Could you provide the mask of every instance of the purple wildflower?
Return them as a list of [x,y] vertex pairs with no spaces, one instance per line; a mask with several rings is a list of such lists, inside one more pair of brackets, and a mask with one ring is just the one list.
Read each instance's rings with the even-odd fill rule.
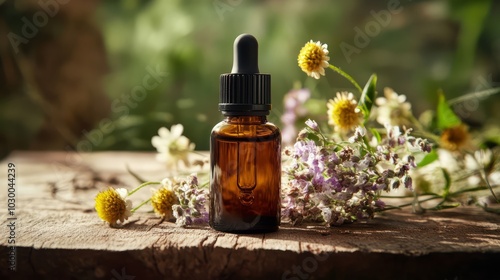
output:
[[[326,141],[320,146],[305,135],[296,142],[292,150],[285,152],[291,158],[284,170],[289,182],[283,188],[283,205],[282,218],[296,224],[305,221],[323,221],[327,226],[340,225],[344,223],[350,223],[360,219],[372,218],[375,212],[383,208],[384,204],[379,198],[380,192],[403,187],[412,190],[412,180],[408,171],[415,166],[415,158],[411,153],[410,148],[420,148],[421,152],[427,150],[429,145],[425,140],[408,136],[410,129],[401,130],[397,127],[386,125],[387,134],[385,138],[373,147],[367,145],[365,140],[366,132],[363,128],[358,128],[348,142],[334,144]],[[319,130],[315,131],[313,121],[309,120],[307,124],[317,138],[325,139]]]
[[176,219],[176,224],[181,226],[200,223],[208,223],[208,213],[206,203],[208,196],[208,189],[203,187],[198,186],[198,179],[196,174],[192,174],[183,180],[178,180],[174,186],[174,191],[179,200],[180,203],[172,206],[173,214]]
[[295,125],[297,118],[304,117],[308,112],[302,105],[309,99],[310,95],[310,91],[307,89],[300,89],[298,90],[293,90],[284,95],[284,113],[281,118],[281,122],[283,123],[282,134],[282,140],[285,145],[293,144],[298,132]]
[[308,119],[305,123],[306,125],[314,131],[319,131],[319,129],[318,125],[315,120]]

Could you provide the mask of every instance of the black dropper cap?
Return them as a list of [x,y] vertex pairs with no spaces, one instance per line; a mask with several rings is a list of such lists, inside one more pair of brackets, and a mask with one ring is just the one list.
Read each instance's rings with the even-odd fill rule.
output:
[[260,74],[258,66],[258,42],[251,34],[242,34],[234,40],[233,59],[233,67],[230,74],[222,74],[220,77],[220,94],[219,109],[225,116],[259,116],[268,115],[271,108],[271,97],[270,90],[271,76],[268,74]]

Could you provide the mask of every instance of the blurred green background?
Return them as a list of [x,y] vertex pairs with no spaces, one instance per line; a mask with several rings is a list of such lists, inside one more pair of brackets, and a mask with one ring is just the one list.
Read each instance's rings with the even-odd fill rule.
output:
[[[195,143],[198,150],[208,150],[210,130],[222,118],[217,109],[218,99],[219,75],[231,71],[233,39],[242,33],[252,33],[259,41],[260,71],[272,74],[273,109],[269,119],[279,125],[284,94],[297,85],[310,88],[313,97],[328,99],[340,90],[355,90],[345,79],[328,70],[326,78],[314,80],[299,70],[296,59],[300,48],[311,39],[329,44],[331,63],[350,73],[362,86],[374,71],[378,74],[378,92],[387,86],[408,97],[416,114],[434,106],[438,90],[442,88],[448,98],[500,85],[500,1],[475,0],[465,1],[383,1],[361,0],[346,1],[222,0],[193,1],[183,0],[154,0],[90,1],[48,0],[0,1],[0,113],[0,154],[4,156],[14,149],[95,151],[102,150],[153,150],[150,140],[160,127],[180,123],[185,127],[185,135]],[[455,110],[472,127],[500,121],[500,99],[496,97]],[[352,54],[345,55],[346,45],[351,46]]]

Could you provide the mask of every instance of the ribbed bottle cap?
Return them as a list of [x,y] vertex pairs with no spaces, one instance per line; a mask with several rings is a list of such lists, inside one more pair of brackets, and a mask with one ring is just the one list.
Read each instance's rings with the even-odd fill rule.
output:
[[235,39],[233,53],[233,67],[231,73],[220,75],[220,87],[219,110],[225,115],[268,115],[271,108],[271,90],[270,92],[271,76],[268,74],[260,74],[258,66],[258,42],[252,35],[246,34],[242,34]]

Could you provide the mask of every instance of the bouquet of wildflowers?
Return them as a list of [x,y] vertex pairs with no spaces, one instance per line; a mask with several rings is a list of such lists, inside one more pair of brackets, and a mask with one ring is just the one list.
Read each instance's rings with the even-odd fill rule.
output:
[[294,147],[285,149],[285,155],[291,157],[284,170],[288,180],[283,187],[283,202],[282,217],[295,224],[305,221],[321,222],[327,225],[338,225],[364,218],[372,218],[375,212],[384,208],[384,202],[380,200],[381,192],[402,187],[412,191],[412,179],[409,173],[411,168],[416,167],[415,154],[432,151],[428,140],[411,136],[411,129],[385,123],[385,131],[373,130],[368,134],[364,124],[368,121],[375,96],[376,75],[373,75],[363,90],[348,74],[328,63],[329,59],[327,45],[311,41],[301,49],[297,62],[304,72],[317,79],[325,73],[324,68],[329,67],[348,79],[361,92],[360,103],[356,101],[353,93],[343,92],[337,93],[336,97],[328,101],[328,124],[334,128],[334,134],[323,133],[317,123],[310,119],[306,121],[306,128],[299,132]]
[[[500,183],[500,168],[495,150],[480,150],[474,153],[467,127],[455,114],[441,93],[434,121],[426,124],[414,117],[404,95],[399,95],[389,88],[384,88],[384,97],[376,98],[376,75],[372,75],[363,89],[350,75],[329,63],[329,52],[326,44],[310,41],[301,50],[298,57],[298,66],[310,76],[317,79],[325,75],[325,68],[330,68],[351,82],[360,94],[358,100],[352,92],[340,92],[326,103],[328,119],[328,125],[321,125],[309,119],[305,122],[306,127],[296,134],[296,140],[293,146],[285,149],[285,155],[290,158],[283,169],[287,179],[283,187],[282,196],[283,200],[282,217],[294,224],[304,221],[319,222],[329,225],[338,225],[372,217],[375,212],[412,205],[418,211],[429,209],[439,210],[464,204],[463,195],[469,193],[468,201],[478,201],[477,197],[469,195],[477,191],[489,191],[494,200],[498,201],[495,192]],[[300,112],[305,115],[303,105],[310,94],[299,103],[287,100],[301,92],[295,89],[293,96],[285,95],[286,118],[282,118],[285,127],[295,126],[289,112]],[[384,193],[401,188],[406,190],[400,198],[411,198],[411,202],[403,205],[387,207],[381,199]],[[461,97],[465,99],[496,94],[498,88]],[[455,160],[455,165],[441,164],[445,153]],[[456,174],[451,171],[461,171],[468,161],[470,166],[468,174]],[[467,187],[464,181],[475,177],[476,186]],[[422,203],[433,200],[439,201],[431,207],[425,208]],[[284,139],[293,138],[291,129],[286,129]],[[483,201],[479,205],[486,209],[491,210]],[[290,103],[294,105],[293,110],[288,109]],[[431,190],[428,185],[435,185]]]
[[[285,145],[284,154],[282,196],[282,220],[295,225],[305,222],[316,222],[330,227],[373,217],[376,212],[410,206],[416,211],[437,210],[469,204],[475,204],[490,212],[500,213],[495,205],[499,203],[497,192],[500,185],[500,159],[498,146],[500,146],[500,129],[494,127],[474,135],[470,133],[468,127],[453,111],[450,104],[489,96],[500,92],[499,87],[466,95],[454,100],[447,101],[441,92],[436,111],[424,112],[418,119],[414,116],[405,95],[399,95],[390,88],[384,88],[384,97],[376,97],[377,76],[373,74],[363,88],[349,75],[329,62],[329,52],[326,44],[310,41],[299,51],[298,66],[310,76],[317,79],[325,75],[325,68],[330,68],[351,82],[356,92],[339,92],[326,103],[328,123],[323,124],[312,120],[313,115],[304,106],[311,101],[311,92],[307,89],[296,89],[285,95],[282,137]],[[143,183],[130,192],[123,188],[103,190],[95,198],[97,215],[111,226],[115,226],[127,219],[140,207],[149,203],[157,215],[163,219],[174,220],[180,226],[208,222],[208,182],[200,184],[198,176],[193,174],[183,178],[167,178],[160,182],[145,182],[132,172]],[[157,159],[165,163],[168,169],[177,169],[182,161],[186,167],[190,165],[188,154],[194,151],[194,144],[182,135],[183,126],[178,124],[169,129],[161,128],[151,141],[158,151]],[[148,185],[160,185],[159,189],[153,189],[151,197],[134,208],[129,196]],[[411,201],[398,205],[387,205],[382,199],[396,197]],[[296,124],[301,117],[306,119],[303,129],[297,129]],[[400,191],[398,196],[385,194],[396,190]]]
[[398,127],[386,126],[386,133],[384,138],[376,139],[371,143],[367,141],[366,132],[362,127],[357,127],[352,136],[346,142],[336,142],[328,138],[320,131],[316,122],[308,119],[306,128],[300,132],[299,137],[293,148],[285,150],[285,155],[290,156],[291,160],[284,171],[288,178],[287,184],[283,186],[284,204],[282,216],[295,224],[304,220],[323,222],[329,225],[338,225],[351,222],[361,218],[371,218],[377,210],[383,209],[385,204],[380,200],[380,191],[387,191],[401,187],[412,190],[412,179],[409,173],[410,169],[416,167],[414,153],[430,151],[431,147],[427,140],[410,136],[410,129],[401,132]]
[[[185,177],[165,178],[161,182],[151,181],[146,182],[135,173],[129,172],[142,183],[133,190],[129,192],[124,188],[115,189],[111,187],[106,190],[98,193],[95,199],[95,208],[99,217],[113,227],[121,225],[136,211],[144,205],[150,204],[154,213],[163,220],[171,220],[175,219],[176,225],[183,226],[208,222],[208,208],[207,204],[208,196],[208,183],[199,184],[198,179],[198,175],[194,173]],[[183,162],[185,166],[189,166],[188,155],[194,148],[194,144],[190,143],[189,139],[182,135],[183,127],[180,123],[172,126],[170,130],[164,127],[159,129],[158,134],[160,135],[152,137],[152,143],[158,150],[157,160],[165,163],[168,169],[178,168],[179,162]],[[132,209],[132,201],[129,196],[150,185],[159,185],[159,188],[151,189],[151,197]]]

